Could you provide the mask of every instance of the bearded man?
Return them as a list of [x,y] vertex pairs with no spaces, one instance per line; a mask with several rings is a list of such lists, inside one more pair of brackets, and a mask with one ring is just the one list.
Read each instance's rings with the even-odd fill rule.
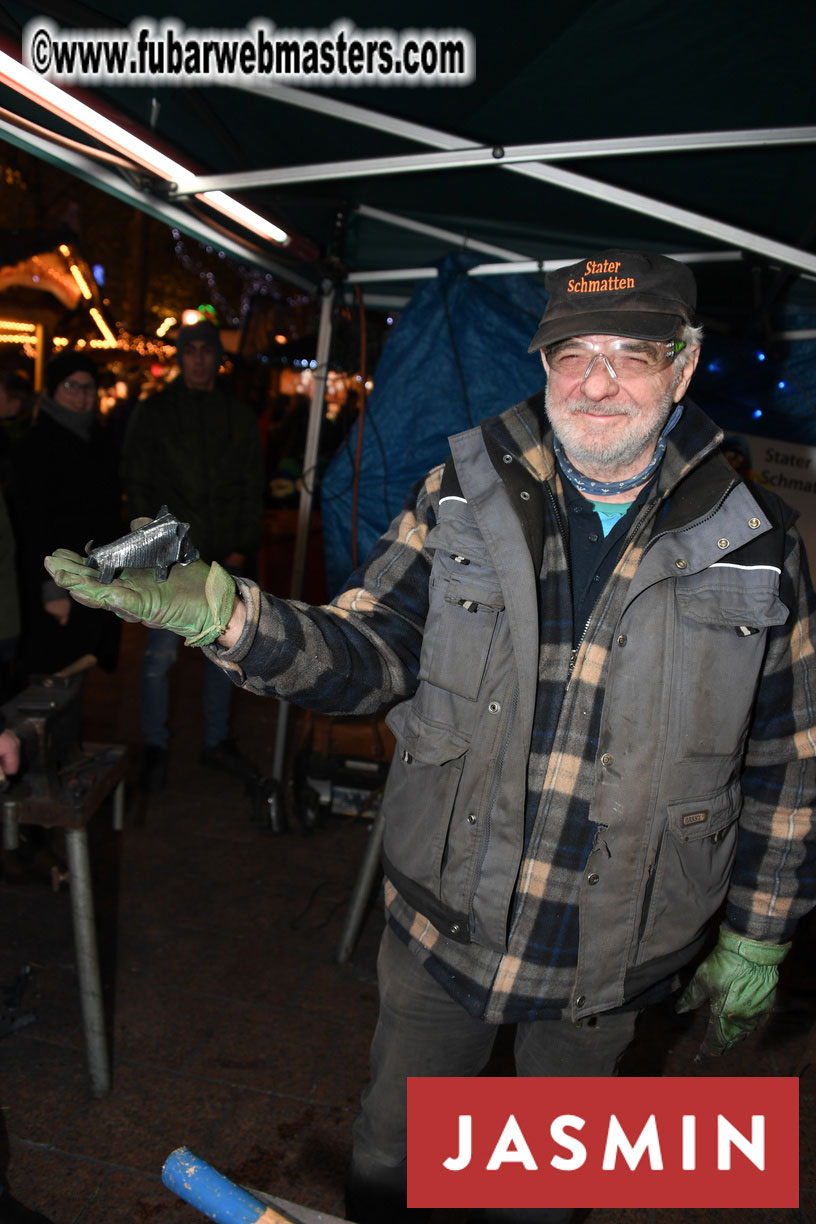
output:
[[[669,995],[681,970],[699,960],[719,919],[719,935],[678,1002],[681,1009],[711,1004],[702,1055],[720,1055],[771,1012],[777,974],[797,921],[814,904],[815,672],[813,644],[814,596],[793,512],[772,494],[740,478],[721,453],[722,432],[685,396],[700,354],[694,277],[683,263],[645,252],[608,251],[548,276],[549,301],[532,344],[547,372],[546,396],[539,395],[450,440],[450,456],[415,488],[400,515],[330,606],[318,609],[279,600],[202,563],[172,571],[159,596],[151,574],[135,571],[104,589],[70,553],[48,559],[49,572],[78,598],[156,621],[199,642],[239,685],[330,713],[371,714],[385,707],[398,744],[383,801],[386,924],[379,955],[380,1010],[348,1184],[348,1217],[360,1222],[422,1218],[406,1208],[406,1077],[476,1075],[487,1062],[500,1024],[515,1024],[516,1071],[524,1076],[613,1076],[642,1007]],[[570,1210],[476,1211],[482,1220],[568,1220]]]

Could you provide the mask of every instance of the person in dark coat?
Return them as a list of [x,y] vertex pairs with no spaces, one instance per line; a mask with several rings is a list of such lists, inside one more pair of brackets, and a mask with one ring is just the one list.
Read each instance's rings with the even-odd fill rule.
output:
[[[51,674],[90,654],[106,670],[114,670],[118,659],[120,627],[102,623],[90,610],[71,602],[43,569],[42,557],[53,548],[53,542],[67,534],[81,554],[89,540],[101,545],[124,533],[116,453],[97,410],[98,372],[94,361],[78,352],[64,352],[54,359],[46,369],[46,389],[40,399],[34,424],[16,443],[10,456],[14,474],[11,508],[17,550],[22,624],[20,646],[21,669],[26,674]],[[72,487],[76,470],[84,472],[82,489]]]
[[[128,425],[121,466],[129,516],[154,518],[163,504],[190,527],[189,537],[205,560],[218,563],[235,575],[251,572],[260,541],[263,511],[264,461],[255,415],[217,377],[223,353],[218,328],[208,320],[180,328],[176,343],[181,375],[163,392],[139,403]],[[145,790],[160,790],[167,782],[170,736],[168,721],[169,673],[177,657],[179,638],[172,633],[152,627],[147,636],[141,678],[141,717],[145,746],[142,780]],[[233,685],[218,667],[206,660],[203,679],[203,737],[201,763],[251,781],[256,775],[255,766],[243,756],[229,730]]]

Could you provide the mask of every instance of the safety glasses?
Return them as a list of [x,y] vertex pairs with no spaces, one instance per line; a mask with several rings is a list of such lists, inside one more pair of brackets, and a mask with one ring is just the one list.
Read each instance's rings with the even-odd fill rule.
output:
[[585,381],[590,375],[596,362],[600,359],[611,378],[630,378],[643,377],[663,371],[673,363],[677,355],[686,347],[684,341],[653,342],[635,339],[622,338],[602,344],[590,344],[577,337],[557,342],[544,350],[549,368],[559,374]]

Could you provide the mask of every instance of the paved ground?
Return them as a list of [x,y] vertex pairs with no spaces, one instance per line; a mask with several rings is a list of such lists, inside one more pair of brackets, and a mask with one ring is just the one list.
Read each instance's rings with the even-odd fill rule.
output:
[[[168,1153],[185,1144],[235,1180],[321,1213],[342,1215],[342,1187],[351,1123],[366,1076],[367,1049],[376,1013],[374,958],[382,918],[373,903],[350,964],[335,964],[337,941],[370,827],[369,821],[334,818],[307,837],[297,830],[277,838],[258,829],[240,784],[198,765],[200,667],[196,653],[187,651],[178,665],[170,787],[147,802],[131,786],[124,832],[114,834],[106,807],[92,824],[96,904],[113,1059],[113,1091],[102,1101],[89,1095],[67,889],[54,894],[42,878],[0,882],[0,987],[9,985],[22,964],[34,971],[24,1001],[37,1020],[0,1041],[0,1166],[16,1198],[60,1224],[181,1224],[204,1219],[161,1186],[160,1170]],[[728,1076],[793,1074],[801,1077],[801,1208],[750,1213],[757,1221],[816,1221],[816,1057],[809,1041],[814,999],[813,938],[799,940],[784,1006],[769,1028],[718,1064],[716,1073]],[[91,674],[85,686],[85,737],[133,745],[132,778],[138,765],[137,677],[141,629],[127,625],[122,662],[116,676]],[[700,1075],[691,1058],[702,1033],[702,1018],[677,1018],[666,1008],[645,1015],[639,1044],[626,1065],[629,1075]],[[238,693],[234,712],[239,741],[271,773],[276,703]],[[593,1210],[591,1224],[667,1224],[677,1210]],[[682,1221],[721,1221],[745,1212],[683,1211]],[[491,1070],[509,1070],[500,1052]],[[42,852],[34,865],[46,872],[49,863]]]

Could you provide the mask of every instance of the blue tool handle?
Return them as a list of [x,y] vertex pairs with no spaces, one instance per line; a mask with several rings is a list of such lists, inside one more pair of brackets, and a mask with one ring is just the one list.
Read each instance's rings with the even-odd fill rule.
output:
[[184,1146],[176,1150],[167,1158],[162,1171],[162,1181],[165,1186],[217,1224],[290,1224],[285,1218],[219,1173]]

